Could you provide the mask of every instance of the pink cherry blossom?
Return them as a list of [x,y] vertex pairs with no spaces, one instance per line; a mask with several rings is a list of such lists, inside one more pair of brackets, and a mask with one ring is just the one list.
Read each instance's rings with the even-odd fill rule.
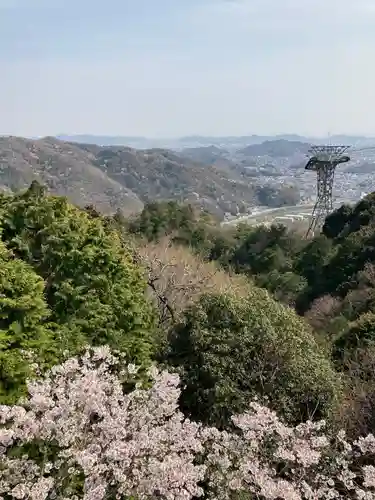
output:
[[[325,422],[307,422],[294,427],[286,426],[273,411],[254,402],[244,414],[233,417],[237,432],[220,431],[186,419],[177,407],[180,394],[179,376],[151,367],[147,375],[151,384],[144,385],[140,380],[141,368],[124,364],[124,356],[110,351],[107,347],[91,348],[80,358],[73,358],[54,368],[41,379],[28,382],[29,396],[17,406],[0,406],[0,498],[27,500],[108,500],[132,497],[139,499],[189,500],[204,495],[206,499],[231,500],[233,492],[247,492],[254,499],[264,500],[375,499],[375,438],[371,434],[349,444],[341,431],[337,436],[325,435]],[[131,382],[135,388],[129,392],[124,390],[124,382]]]

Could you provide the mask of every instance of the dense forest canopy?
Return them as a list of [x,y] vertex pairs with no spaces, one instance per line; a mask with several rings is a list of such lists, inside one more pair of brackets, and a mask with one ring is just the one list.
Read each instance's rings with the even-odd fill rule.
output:
[[[0,403],[10,406],[29,393],[28,412],[43,406],[38,414],[44,423],[55,421],[52,408],[63,395],[69,412],[85,413],[87,440],[99,446],[95,440],[100,435],[108,438],[111,424],[117,428],[118,440],[123,440],[119,418],[112,413],[112,424],[105,420],[107,413],[129,411],[127,424],[132,432],[149,432],[150,439],[157,439],[152,424],[165,433],[170,417],[176,425],[183,420],[192,437],[194,422],[217,428],[210,436],[239,436],[235,429],[248,427],[251,407],[259,419],[264,405],[276,412],[285,426],[298,426],[307,420],[327,422],[327,432],[332,438],[341,427],[352,438],[375,432],[375,196],[370,194],[355,206],[342,206],[327,218],[321,234],[309,241],[282,226],[221,228],[218,221],[205,211],[175,201],[147,203],[140,214],[126,219],[119,210],[114,216],[103,215],[91,205],[83,209],[70,204],[65,197],[51,196],[35,181],[26,192],[0,195]],[[0,495],[9,495],[3,498],[27,498],[6,490],[21,474],[21,470],[9,462],[11,454],[0,458]],[[81,499],[85,488],[94,488],[92,471],[80,469],[75,482],[59,483],[58,491]],[[216,498],[211,480],[203,479],[203,468],[197,480],[206,498]],[[173,495],[161,486],[146,498],[192,498],[195,494]],[[46,434],[34,426],[30,454]],[[283,481],[292,481],[285,464],[274,470]],[[307,496],[272,495],[263,492],[258,498],[312,498]],[[81,406],[83,383],[91,408]],[[118,355],[130,368],[122,371],[114,360]],[[4,409],[17,407],[0,407],[0,426],[7,421]],[[160,373],[178,373],[182,390],[176,390],[176,375],[161,375]],[[24,448],[9,438],[18,457]],[[126,498],[141,496],[141,483]],[[231,450],[232,455],[246,448],[242,441]],[[282,429],[268,414],[262,414],[268,423]],[[178,456],[188,460],[180,440]],[[90,360],[85,353],[88,347],[97,349]],[[166,372],[160,372],[157,376],[149,367],[157,365]],[[60,413],[61,422],[68,426],[68,413]],[[52,442],[45,448],[43,454],[53,454]],[[366,458],[366,467],[375,464],[375,458]],[[38,379],[37,385],[27,385],[27,379]],[[52,413],[41,417],[50,403]],[[190,442],[195,452],[203,445]],[[42,473],[44,482],[51,479],[47,472]],[[120,480],[112,468],[114,463],[105,466]],[[0,442],[7,427],[0,427]],[[19,476],[8,473],[13,465]],[[148,468],[138,465],[143,475]]]

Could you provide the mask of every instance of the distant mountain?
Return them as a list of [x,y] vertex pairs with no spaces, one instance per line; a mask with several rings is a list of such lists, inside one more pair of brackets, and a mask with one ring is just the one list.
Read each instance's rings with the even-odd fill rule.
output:
[[95,166],[95,156],[84,151],[75,144],[65,143],[50,137],[37,140],[30,140],[18,137],[0,138],[0,186],[4,189],[16,190],[28,187],[34,179],[46,185],[52,192],[69,197],[72,202],[78,205],[95,204],[102,212],[112,212],[119,208],[125,208],[128,214],[142,209],[143,204],[136,194],[129,189],[109,177],[99,168]]
[[213,137],[191,136],[183,137],[179,139],[180,144],[184,145],[191,144],[196,144],[197,148],[199,144],[202,146],[210,146],[208,145],[223,147],[226,145],[234,147],[242,148],[248,145],[260,144],[266,141],[275,140],[287,140],[304,141],[307,139],[298,135],[284,135],[270,136],[252,135],[250,136],[235,136]]
[[371,163],[365,162],[364,163],[345,166],[342,171],[349,173],[362,174],[374,174],[375,172],[375,163]]
[[144,137],[130,136],[106,136],[84,135],[66,135],[62,134],[55,137],[58,139],[67,142],[82,143],[87,144],[91,144],[103,146],[126,146],[138,148],[147,148],[150,144],[150,140]]
[[80,143],[79,147],[95,156],[95,165],[112,179],[132,190],[144,202],[151,200],[163,200],[172,199],[199,205],[222,218],[226,212],[234,214],[258,203],[257,188],[248,182],[244,182],[240,176],[233,175],[229,176],[223,169],[201,163],[179,155],[172,151],[163,149],[136,150],[131,148],[113,146],[106,148]]
[[200,147],[192,148],[186,148],[181,151],[180,155],[202,163],[209,164],[214,164],[218,160],[226,159],[229,155],[229,151],[226,150],[213,145],[209,146]]
[[311,143],[279,139],[277,140],[271,140],[258,144],[250,145],[238,151],[238,153],[246,157],[262,156],[266,156],[283,158],[290,157],[296,154],[307,154],[311,146]]
[[259,144],[271,141],[280,141],[299,142],[311,144],[342,144],[356,147],[375,146],[375,138],[363,136],[337,135],[323,137],[303,136],[296,134],[281,134],[273,136],[264,136],[260,135],[212,137],[193,136],[183,137],[178,140],[180,147],[195,147],[212,145],[224,148],[235,148],[239,149],[247,146]]
[[363,147],[368,146],[375,146],[375,138],[371,137],[360,136],[342,135],[333,135],[328,138],[322,139],[316,144],[326,144],[349,145],[355,148]]
[[307,137],[301,136],[297,134],[282,134],[274,136],[251,135],[247,136],[226,136],[220,137],[195,135],[178,138],[154,138],[123,136],[98,136],[86,134],[84,135],[74,135],[62,134],[56,137],[63,141],[102,145],[104,146],[113,145],[126,146],[139,149],[158,148],[165,148],[177,150],[182,150],[186,148],[196,148],[210,146],[215,146],[232,151],[242,149],[250,145],[260,144],[266,141],[274,141],[283,140],[295,142],[302,142],[314,144],[346,144],[358,147],[371,145],[375,145],[375,138],[360,136],[339,135],[321,138]]
[[216,166],[216,167],[231,173],[233,176],[233,171],[239,171],[239,166],[232,153],[225,149],[215,146],[202,146],[204,147],[189,148],[185,148],[179,151],[178,154],[183,157],[208,165]]
[[92,144],[103,146],[126,146],[139,149],[158,148],[165,148],[177,150],[192,149],[203,147],[211,147],[213,146],[225,149],[227,147],[231,149],[239,149],[251,144],[259,144],[265,141],[277,139],[294,140],[303,140],[305,139],[297,135],[291,135],[272,137],[274,136],[260,136],[256,135],[248,136],[227,136],[221,137],[189,136],[178,138],[151,138],[132,136],[99,136],[86,134],[82,135],[74,135],[60,134],[55,137],[62,141]]
[[[244,212],[254,205],[258,205],[263,195],[263,187],[243,178],[240,173],[234,171],[229,173],[222,168],[202,163],[164,149],[152,149],[142,150],[121,146],[103,146],[65,142],[52,137],[34,140],[17,137],[2,137],[0,141],[0,189],[15,190],[25,188],[35,179],[48,186],[51,192],[66,196],[74,203],[81,206],[93,204],[101,211],[107,213],[120,209],[126,214],[134,213],[142,209],[144,202],[154,200],[174,200],[191,203],[206,209],[220,217],[227,212],[234,214]],[[274,200],[274,196],[268,194],[268,198]],[[279,189],[273,188],[276,194]]]

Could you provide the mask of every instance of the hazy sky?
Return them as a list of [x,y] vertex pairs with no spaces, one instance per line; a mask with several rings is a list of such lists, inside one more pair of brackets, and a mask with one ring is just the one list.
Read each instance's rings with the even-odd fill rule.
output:
[[294,133],[324,135],[328,133],[352,133],[375,135],[375,0],[0,0],[0,134],[43,135],[87,133],[109,135],[142,135],[152,137],[173,137],[190,134],[229,135]]

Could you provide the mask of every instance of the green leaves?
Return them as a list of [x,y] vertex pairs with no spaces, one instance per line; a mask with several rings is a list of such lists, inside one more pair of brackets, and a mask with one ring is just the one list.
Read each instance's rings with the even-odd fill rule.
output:
[[152,308],[145,298],[145,282],[142,270],[133,263],[131,251],[125,247],[118,233],[104,226],[100,218],[93,219],[89,214],[71,205],[63,198],[47,196],[36,186],[32,186],[26,193],[0,198],[0,221],[2,221],[0,255],[0,369],[8,371],[9,377],[2,390],[4,394],[9,390],[9,381],[24,379],[29,372],[20,366],[31,364],[22,360],[21,351],[33,349],[39,354],[37,361],[44,363],[54,356],[61,358],[65,350],[73,354],[81,349],[86,344],[98,345],[107,344],[128,354],[129,360],[140,364],[149,362],[153,347],[153,334],[154,317]]
[[25,378],[32,374],[31,363],[25,352],[35,350],[39,355],[43,355],[43,351],[52,347],[54,342],[53,335],[48,326],[49,311],[43,295],[44,287],[44,282],[32,269],[29,265],[13,257],[0,241],[0,398],[4,401],[12,401],[22,389]]
[[246,299],[239,299],[229,295],[204,295],[198,304],[187,311],[184,320],[175,330],[170,338],[170,350],[167,361],[181,370],[183,381],[186,386],[181,399],[183,407],[189,415],[220,427],[228,427],[231,414],[244,411],[254,396],[268,402],[286,418],[291,421],[299,421],[314,414],[316,418],[328,415],[340,395],[340,382],[331,365],[319,348],[307,327],[293,312],[272,300],[264,290],[254,288]]

